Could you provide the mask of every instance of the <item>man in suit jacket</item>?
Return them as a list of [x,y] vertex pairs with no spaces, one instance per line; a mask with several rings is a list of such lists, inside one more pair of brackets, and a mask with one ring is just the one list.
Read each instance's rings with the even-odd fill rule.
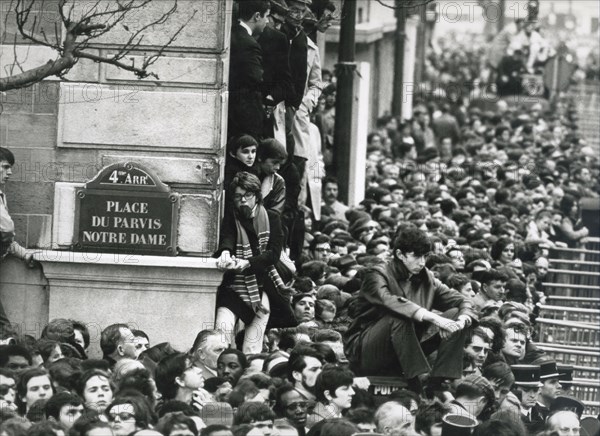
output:
[[239,21],[232,27],[231,35],[229,89],[228,137],[249,134],[257,139],[261,138],[264,119],[263,96],[263,81],[262,50],[255,37],[263,31],[268,21],[269,9],[269,0],[246,0],[239,3]]
[[[289,42],[285,34],[279,30],[281,26],[279,20],[272,19],[258,39],[263,53],[263,67],[264,71],[263,80],[263,93],[265,97],[265,104],[274,115],[266,120],[264,133],[266,137],[274,137],[284,144],[286,143],[285,124],[285,103],[293,98],[294,91],[289,61]],[[281,16],[276,12],[284,12],[284,4],[272,2],[271,18]]]

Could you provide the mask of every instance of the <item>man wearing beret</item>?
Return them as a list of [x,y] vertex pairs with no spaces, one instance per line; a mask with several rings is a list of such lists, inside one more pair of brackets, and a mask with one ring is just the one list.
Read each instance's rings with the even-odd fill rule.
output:
[[[367,270],[358,298],[350,304],[349,313],[354,319],[345,335],[345,348],[353,370],[361,375],[376,375],[403,376],[412,390],[420,393],[421,388],[418,376],[430,371],[431,389],[435,391],[437,384],[446,379],[456,379],[462,376],[463,351],[466,334],[465,328],[477,319],[471,303],[460,293],[445,286],[425,267],[425,258],[432,248],[431,239],[422,231],[411,225],[399,229],[393,244],[393,258],[385,264],[372,267]],[[426,356],[437,350],[436,362],[431,370]],[[442,315],[436,314],[433,310],[440,311]]]

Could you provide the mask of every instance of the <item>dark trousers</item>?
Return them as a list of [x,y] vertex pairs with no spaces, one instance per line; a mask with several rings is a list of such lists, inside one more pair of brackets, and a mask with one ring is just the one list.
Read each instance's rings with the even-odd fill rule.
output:
[[1,301],[0,302],[0,335],[4,333],[6,330],[10,328],[10,322],[6,314]]
[[[411,320],[390,315],[386,315],[364,331],[360,339],[360,345],[359,368],[361,375],[405,376],[408,380],[430,371],[431,377],[449,378],[454,379],[462,377],[463,351],[466,333],[465,329],[443,340],[430,323],[418,323]],[[437,349],[437,355],[433,369],[429,365],[427,356]],[[442,315],[447,318],[454,319],[458,316],[458,309],[451,309]]]

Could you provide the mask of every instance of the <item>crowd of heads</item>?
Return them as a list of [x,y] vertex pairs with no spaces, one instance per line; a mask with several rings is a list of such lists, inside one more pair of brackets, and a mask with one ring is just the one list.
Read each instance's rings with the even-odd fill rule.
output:
[[[304,245],[290,289],[290,302],[298,327],[269,330],[264,336],[261,353],[247,355],[240,351],[242,334],[203,329],[189,349],[176,350],[167,342],[154,344],[147,334],[120,323],[104,328],[100,340],[101,359],[87,358],[92,346],[85,320],[54,319],[44,328],[40,339],[3,332],[0,360],[0,435],[143,436],[311,435],[334,436],[376,431],[388,435],[433,435],[465,418],[458,412],[466,410],[475,434],[521,435],[541,431],[576,434],[583,409],[569,395],[573,368],[560,365],[534,346],[536,339],[535,319],[548,294],[542,285],[549,269],[549,250],[556,247],[582,246],[590,232],[581,222],[580,198],[598,196],[599,161],[579,131],[573,102],[563,98],[514,107],[501,100],[490,110],[483,110],[462,98],[431,98],[414,101],[413,117],[406,121],[390,115],[381,116],[367,139],[365,200],[351,208],[339,201],[340,184],[330,174],[322,178],[323,204],[319,221],[308,206],[301,206],[305,219]],[[448,381],[436,392],[415,392],[398,384],[384,400],[370,391],[368,379],[356,376],[349,368],[343,338],[351,319],[349,308],[369,267],[400,260],[413,275],[428,267],[440,281],[472,301],[481,318],[470,331],[463,351],[463,377]],[[286,148],[273,138],[260,141],[245,135],[231,139],[226,152],[248,171],[229,175],[232,201],[262,200],[259,180],[250,173],[276,174],[288,159]],[[482,63],[482,51],[459,54],[449,46],[442,57],[429,59],[431,67],[443,71],[446,83],[471,81]],[[520,415],[541,403],[550,415],[538,428],[525,427]],[[313,116],[314,121],[335,102],[335,88],[328,88]],[[287,1],[289,19],[294,19],[296,6],[305,9],[307,1]],[[282,11],[273,7],[270,15],[276,20]],[[239,16],[252,20],[241,6]]]

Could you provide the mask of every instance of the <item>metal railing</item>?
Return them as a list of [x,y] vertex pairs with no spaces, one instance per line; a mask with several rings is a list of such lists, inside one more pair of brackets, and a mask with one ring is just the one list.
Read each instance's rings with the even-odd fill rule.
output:
[[600,309],[588,309],[576,307],[541,305],[540,309],[543,317],[548,319],[563,320],[587,323],[596,324],[600,323]]
[[580,298],[585,298],[600,299],[600,286],[594,285],[581,285],[566,283],[547,282],[543,282],[542,285],[547,292],[552,296],[560,296]]
[[542,318],[538,318],[536,321],[538,332],[538,341],[547,344],[551,345],[555,343],[557,344],[594,347],[600,347],[600,325],[589,323]]
[[549,305],[566,307],[570,307],[588,309],[600,309],[600,298],[588,297],[575,297],[559,295],[550,295],[547,301]]

